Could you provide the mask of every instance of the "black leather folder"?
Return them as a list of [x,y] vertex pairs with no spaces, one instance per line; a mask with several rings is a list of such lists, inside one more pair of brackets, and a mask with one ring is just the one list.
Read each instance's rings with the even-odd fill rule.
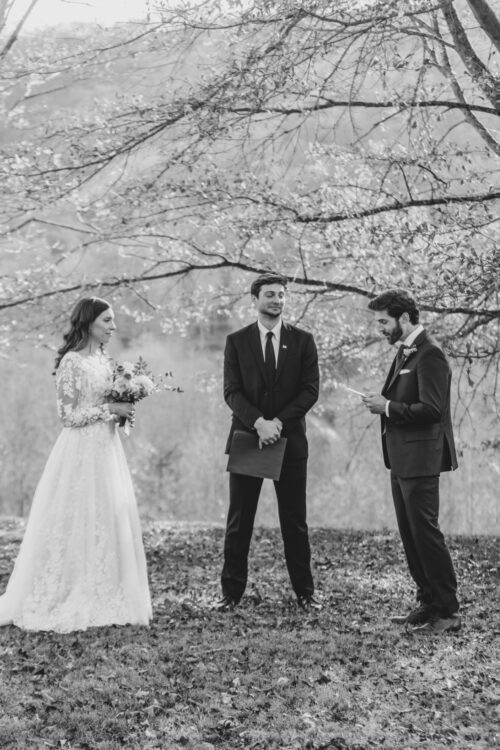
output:
[[236,430],[233,434],[227,467],[227,471],[245,475],[279,480],[287,439],[282,437],[276,442],[270,445],[266,445],[259,449],[259,440],[257,434],[244,431]]

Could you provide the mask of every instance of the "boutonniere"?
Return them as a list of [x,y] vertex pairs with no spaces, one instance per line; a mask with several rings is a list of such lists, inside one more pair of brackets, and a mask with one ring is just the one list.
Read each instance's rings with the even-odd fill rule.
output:
[[287,349],[287,345],[284,344],[280,347],[283,349]]
[[406,359],[407,358],[411,355],[417,352],[417,347],[415,346],[411,346],[413,347],[403,348],[403,355]]

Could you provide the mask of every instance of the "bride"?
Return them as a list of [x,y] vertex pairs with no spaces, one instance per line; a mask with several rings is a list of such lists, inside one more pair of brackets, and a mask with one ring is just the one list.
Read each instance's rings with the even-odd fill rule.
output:
[[12,623],[24,629],[68,632],[94,626],[133,624],[147,625],[152,615],[145,556],[133,487],[116,424],[119,417],[133,417],[133,404],[107,403],[106,396],[113,372],[103,349],[116,328],[112,309],[108,302],[96,297],[80,299],[72,312],[69,329],[56,359],[57,410],[64,427],[52,450],[34,495],[24,537],[6,591],[0,598],[0,626]]

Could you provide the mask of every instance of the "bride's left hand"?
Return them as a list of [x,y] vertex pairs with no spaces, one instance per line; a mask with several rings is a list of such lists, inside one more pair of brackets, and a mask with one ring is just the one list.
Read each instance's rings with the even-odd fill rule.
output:
[[135,416],[135,405],[132,403],[116,402],[108,404],[111,413],[123,418],[130,419]]

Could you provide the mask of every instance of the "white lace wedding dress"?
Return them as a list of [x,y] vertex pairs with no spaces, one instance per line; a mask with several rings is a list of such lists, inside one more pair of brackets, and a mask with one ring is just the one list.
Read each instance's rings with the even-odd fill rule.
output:
[[105,393],[111,379],[111,367],[106,357],[100,352],[87,358],[72,350],[63,357],[56,375],[58,412],[64,427],[53,448],[35,493],[24,537],[6,591],[0,598],[0,625],[12,623],[24,629],[65,632],[112,624],[148,624],[151,617],[151,605],[140,525],[131,478],[116,424],[112,419],[105,401]]

